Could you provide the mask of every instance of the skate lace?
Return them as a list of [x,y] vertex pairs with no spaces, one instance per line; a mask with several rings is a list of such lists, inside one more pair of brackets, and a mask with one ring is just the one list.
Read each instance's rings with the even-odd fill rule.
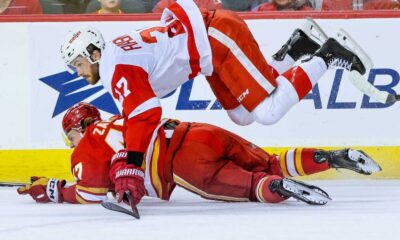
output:
[[344,59],[338,58],[332,58],[328,63],[329,67],[340,67],[350,71],[352,66],[352,63]]

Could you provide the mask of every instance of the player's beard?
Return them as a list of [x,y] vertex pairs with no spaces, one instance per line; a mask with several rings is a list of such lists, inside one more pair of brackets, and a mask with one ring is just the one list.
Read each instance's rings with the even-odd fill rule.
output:
[[88,82],[93,85],[97,83],[100,79],[99,70],[99,64],[97,63],[91,65],[91,74],[90,78],[87,79]]

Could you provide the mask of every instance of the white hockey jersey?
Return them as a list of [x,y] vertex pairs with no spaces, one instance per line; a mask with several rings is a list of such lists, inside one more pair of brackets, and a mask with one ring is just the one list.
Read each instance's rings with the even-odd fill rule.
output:
[[179,0],[164,11],[159,26],[155,26],[135,31],[119,37],[107,43],[100,61],[100,75],[104,86],[112,93],[112,81],[116,65],[121,64],[131,65],[141,67],[148,75],[148,80],[157,97],[161,98],[171,92],[191,78],[199,74],[209,75],[213,72],[211,49],[203,19],[198,8],[192,0]]
[[161,117],[161,112],[159,98],[165,96],[190,79],[200,74],[211,75],[213,71],[211,49],[203,19],[199,9],[192,0],[179,0],[164,10],[159,26],[154,26],[121,36],[107,43],[100,60],[100,77],[105,87],[114,97],[120,101],[123,108],[123,116],[131,121],[126,121],[127,126],[125,138],[128,150],[143,152],[150,141],[151,135]]

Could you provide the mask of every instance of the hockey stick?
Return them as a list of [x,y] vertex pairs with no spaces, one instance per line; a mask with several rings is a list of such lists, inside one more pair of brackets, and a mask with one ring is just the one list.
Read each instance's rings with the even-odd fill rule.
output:
[[140,219],[140,215],[136,206],[132,206],[132,211],[130,211],[127,209],[122,207],[117,204],[110,202],[105,201],[100,204],[105,208],[109,210],[118,212],[126,214],[132,216],[137,219]]
[[0,187],[19,187],[27,185],[29,183],[23,183],[7,182],[0,182]]
[[[129,202],[129,204],[131,207],[131,211],[117,204],[110,202],[105,201],[101,203],[102,206],[107,209],[113,211],[115,211],[130,215],[136,218],[136,219],[140,219],[140,215],[136,205],[133,204],[131,197],[129,193],[130,192],[125,192],[123,195],[124,202]],[[118,198],[118,192],[117,194],[117,200]]]
[[378,102],[385,104],[393,103],[397,101],[400,101],[400,95],[389,94],[388,92],[381,91],[371,84],[371,83],[364,79],[364,78],[359,72],[355,71],[351,71],[349,77],[350,82],[357,88],[362,92],[371,98]]
[[[382,91],[377,88],[372,84],[365,79],[359,72],[355,71],[351,71],[350,74],[349,79],[352,84],[362,92],[371,98],[378,102],[385,104],[393,103],[400,100],[400,95],[389,94],[388,92]],[[367,71],[373,67],[373,63],[371,59],[368,55],[353,39],[344,29],[340,29],[337,33],[337,40],[345,47],[357,54],[364,66]]]

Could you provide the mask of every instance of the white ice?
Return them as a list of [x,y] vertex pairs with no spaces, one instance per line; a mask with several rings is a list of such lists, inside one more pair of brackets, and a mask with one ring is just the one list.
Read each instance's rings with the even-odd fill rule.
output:
[[276,205],[267,205],[259,203],[230,203],[205,200],[180,188],[176,189],[170,202],[166,202],[155,199],[147,198],[143,199],[139,207],[142,219],[136,220],[129,216],[104,209],[99,205],[45,204],[37,204],[30,197],[17,195],[15,188],[6,187],[0,188],[0,240],[9,240],[25,239],[56,240],[100,239],[125,240],[165,239],[206,240],[242,239],[251,240],[259,239],[276,240],[280,239],[357,240],[400,239],[400,180],[363,180],[347,181],[323,181],[311,182],[329,193],[333,200],[324,206],[311,206],[292,200]]

